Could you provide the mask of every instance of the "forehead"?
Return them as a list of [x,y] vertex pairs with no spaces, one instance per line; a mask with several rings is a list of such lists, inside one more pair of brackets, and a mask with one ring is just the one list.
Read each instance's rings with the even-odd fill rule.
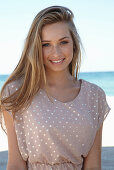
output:
[[58,23],[49,24],[43,27],[42,30],[42,41],[44,39],[48,40],[53,39],[59,39],[63,37],[68,36],[70,37],[70,34],[69,29],[67,23],[61,22],[56,22]]

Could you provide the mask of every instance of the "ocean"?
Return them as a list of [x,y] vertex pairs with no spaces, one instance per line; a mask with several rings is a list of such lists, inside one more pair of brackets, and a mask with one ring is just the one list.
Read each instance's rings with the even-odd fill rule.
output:
[[[114,71],[110,72],[83,72],[79,73],[79,75],[78,79],[83,79],[95,84],[101,87],[105,92],[107,96],[114,96]],[[10,75],[0,75],[0,90],[5,81],[8,77]]]

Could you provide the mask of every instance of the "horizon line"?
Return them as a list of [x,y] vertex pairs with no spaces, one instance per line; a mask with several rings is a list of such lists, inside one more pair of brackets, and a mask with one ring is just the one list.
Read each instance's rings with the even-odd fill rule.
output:
[[[109,72],[114,72],[114,70],[110,71],[111,70],[107,71],[79,71],[78,74],[83,73],[93,73],[98,72],[96,73]],[[7,74],[8,73],[3,74],[0,73],[0,75],[11,75],[13,73]]]

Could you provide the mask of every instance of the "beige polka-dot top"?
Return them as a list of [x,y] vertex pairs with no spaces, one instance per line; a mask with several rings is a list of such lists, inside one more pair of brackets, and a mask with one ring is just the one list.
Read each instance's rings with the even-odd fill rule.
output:
[[[27,162],[28,170],[81,170],[83,164],[83,160],[88,154],[93,144],[97,132],[110,110],[110,108],[106,100],[106,96],[102,88],[94,84],[80,78],[81,84],[81,88],[79,93],[77,97],[73,100],[69,102],[64,103],[57,100],[58,99],[53,98],[53,103],[50,101],[45,91],[42,89],[35,95],[31,104],[27,110],[23,110],[21,115],[20,112],[16,112],[16,117],[19,121],[14,122],[18,145],[22,158]],[[14,91],[18,89],[19,82],[9,84],[3,95],[6,96]],[[5,129],[3,117],[1,111],[1,117],[0,121],[5,131]],[[11,114],[11,112],[8,113]]]

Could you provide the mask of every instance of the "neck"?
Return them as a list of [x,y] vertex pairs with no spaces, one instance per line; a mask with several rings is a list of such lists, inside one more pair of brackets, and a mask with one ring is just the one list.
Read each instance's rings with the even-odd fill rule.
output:
[[64,87],[63,88],[67,87],[73,82],[73,78],[69,72],[70,71],[65,72],[67,71],[62,71],[58,72],[60,71],[55,72],[53,71],[49,72],[46,70],[47,85],[47,87],[52,87],[50,88],[54,87],[57,88],[55,87],[60,88]]

